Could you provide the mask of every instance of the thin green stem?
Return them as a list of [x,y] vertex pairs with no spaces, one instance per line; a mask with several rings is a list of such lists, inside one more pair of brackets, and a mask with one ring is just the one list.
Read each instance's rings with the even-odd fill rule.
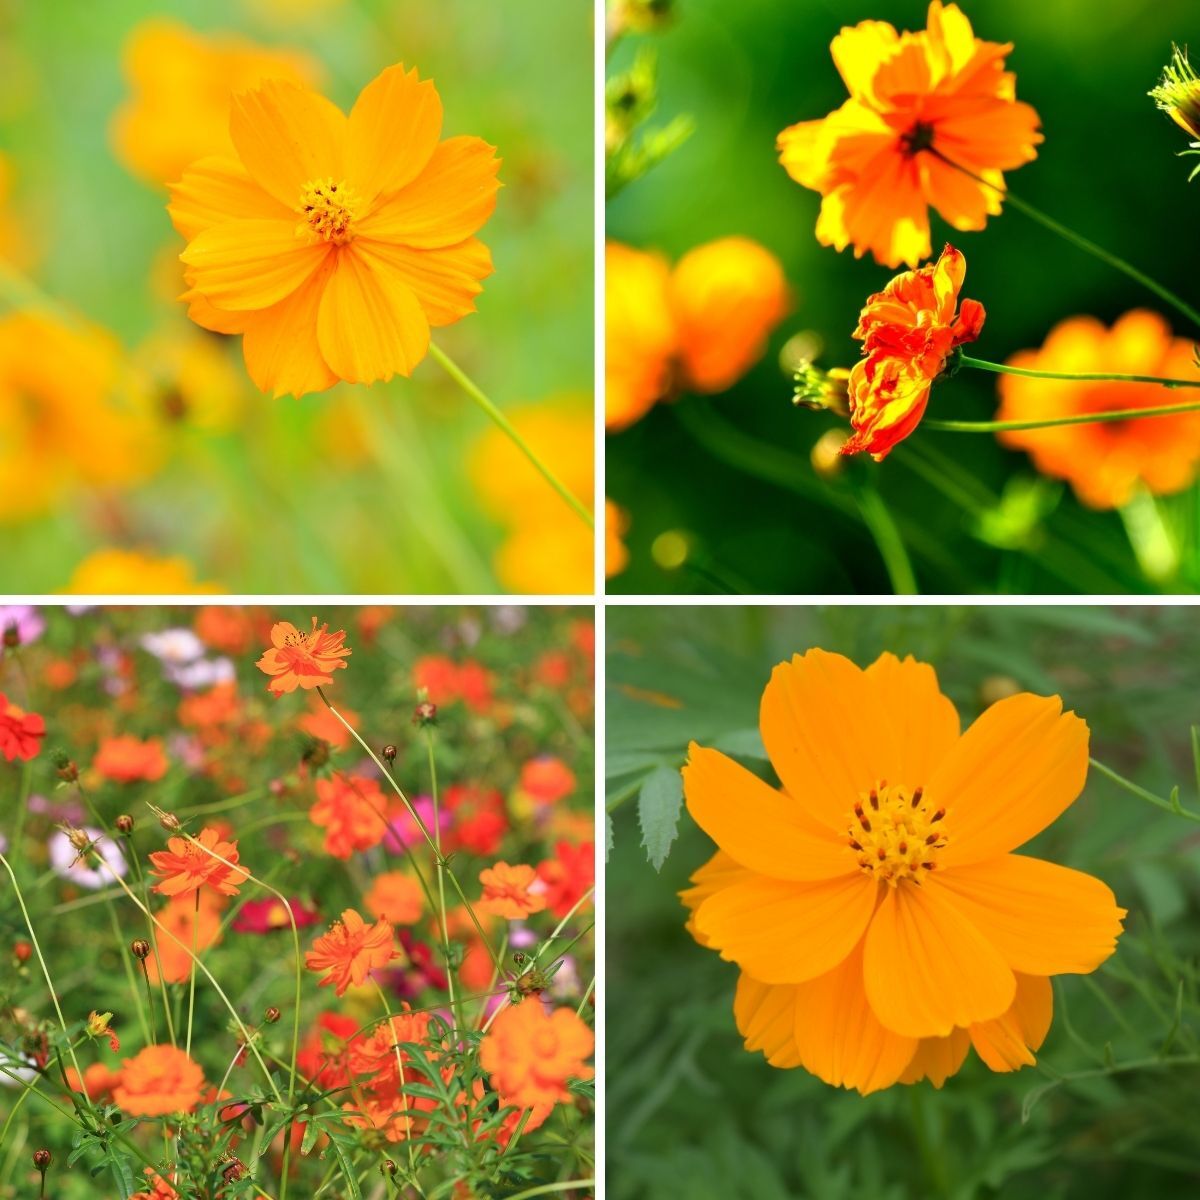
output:
[[[142,1030],[148,1044],[152,1044],[156,1040],[140,997],[140,991],[137,986],[134,972],[128,953],[122,952],[121,957],[132,999],[137,1010]],[[116,912],[115,905],[110,898],[105,906],[109,914],[115,945],[122,946],[123,938]],[[151,1003],[151,1019],[153,1016],[153,1008]]]
[[586,507],[567,489],[538,457],[501,411],[463,371],[435,344],[430,344],[429,354],[503,432],[590,530],[594,529],[593,517]]
[[1106,381],[1153,384],[1171,388],[1191,388],[1200,387],[1200,377],[1191,380],[1154,376],[1103,372],[1081,373],[1045,371],[1035,369],[1014,367],[1006,364],[999,364],[961,354],[958,359],[959,365],[991,372],[1035,379],[1067,381],[1102,382]]
[[193,923],[189,991],[188,1018],[186,1036],[186,1053],[190,1057],[193,1027],[196,966],[198,959],[198,936],[200,901],[200,891],[198,886],[195,890],[195,897]]
[[12,852],[15,856],[21,855],[23,851],[24,821],[28,810],[28,800],[30,789],[32,766],[32,760],[26,760],[22,765],[21,779],[17,801],[17,809],[15,830],[13,835]]
[[879,493],[874,487],[864,484],[853,490],[864,523],[876,544],[894,593],[898,595],[915,595],[920,593],[914,572],[897,525]]
[[445,894],[445,875],[441,850],[439,795],[432,725],[427,724],[424,729],[430,774],[435,846],[437,854],[436,865],[439,916],[442,932],[450,1009],[455,1021],[455,1030],[462,1025],[462,1015],[456,1007],[453,976],[454,972],[450,954],[450,945]]
[[597,978],[593,975],[576,1010],[576,1015],[581,1015],[583,1010],[586,1006],[594,990]]
[[596,1181],[592,1178],[548,1183],[524,1190],[510,1196],[507,1200],[527,1200],[532,1197],[557,1192],[577,1189],[581,1190],[593,1188]]
[[1134,795],[1159,808],[1194,822],[1200,823],[1200,815],[1182,807],[1177,800],[1166,799],[1150,792],[1122,776],[1094,758],[1089,758],[1090,765],[1102,775],[1124,788]]
[[411,1107],[411,1097],[404,1091],[406,1081],[403,1057],[389,1002],[377,980],[371,975],[370,980],[380,1000],[382,1008],[389,1025],[399,1076],[404,1114],[404,1127],[410,1178],[415,1179],[416,1172],[412,1140],[412,1118],[408,1115]]

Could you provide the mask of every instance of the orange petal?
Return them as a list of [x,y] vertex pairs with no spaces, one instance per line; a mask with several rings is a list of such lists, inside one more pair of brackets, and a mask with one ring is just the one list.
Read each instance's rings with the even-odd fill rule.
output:
[[343,147],[346,131],[346,117],[335,105],[318,94],[283,80],[267,80],[254,90],[234,95],[230,120],[230,135],[244,166],[259,185],[293,211],[299,203],[304,184],[328,178],[339,181],[344,175]]
[[230,312],[219,309],[212,305],[197,291],[190,289],[179,298],[188,303],[188,317],[203,328],[213,332],[224,334],[238,334],[243,331],[249,314],[242,312]]
[[472,237],[455,246],[426,250],[372,241],[360,236],[356,239],[355,252],[389,270],[416,295],[431,325],[435,327],[446,326],[475,311],[474,297],[482,292],[481,281],[489,276],[493,270],[490,252],[482,242]]
[[771,787],[723,753],[691,743],[683,772],[684,790],[689,813],[711,838],[737,862],[756,872],[785,880],[824,880],[858,871],[858,864],[844,837],[840,842],[805,814],[796,800]]
[[908,884],[888,888],[867,933],[864,954],[864,974],[867,998],[882,1024],[895,1032],[914,1037],[945,1036],[956,1026],[964,1026],[1001,1015],[1011,1004],[1015,991],[1015,978],[997,950],[955,906],[952,896],[927,884],[919,887]]
[[197,235],[180,257],[187,266],[193,287],[217,308],[229,310],[261,309],[271,306],[293,292],[319,268],[330,248],[327,243],[310,243],[298,237],[293,221],[253,219],[232,221],[212,227]]
[[691,887],[680,891],[679,898],[689,911],[689,918],[685,926],[700,945],[709,946],[708,940],[697,930],[695,922],[695,911],[707,897],[734,882],[748,878],[752,874],[723,851],[718,850],[711,859],[690,876]]
[[1088,874],[1035,858],[1010,854],[990,862],[942,871],[929,883],[953,893],[955,906],[986,936],[1013,970],[1035,975],[1091,972],[1113,953],[1125,913],[1106,884]]
[[331,369],[345,381],[367,383],[391,378],[398,373],[407,377],[427,352],[430,338],[429,323],[415,295],[394,271],[347,248],[338,253],[336,268],[325,290],[319,310],[318,333],[321,353]]
[[941,1088],[947,1078],[957,1073],[965,1059],[971,1043],[969,1033],[964,1029],[955,1029],[947,1036],[921,1039],[912,1060],[898,1081],[907,1085],[928,1078],[935,1088]]
[[874,910],[878,885],[857,874],[836,879],[809,883],[793,883],[754,875],[721,888],[702,902],[694,915],[698,933],[727,960],[734,961],[757,979],[767,983],[796,983],[821,975],[840,963],[860,940]]
[[[443,113],[440,98],[432,81],[420,81],[416,70],[405,73],[403,65],[396,65],[385,70],[362,90],[352,110],[348,122],[347,167],[350,182],[365,203],[369,203],[378,195],[397,191],[416,178],[428,164],[440,137]],[[449,241],[461,240],[473,230]]]
[[446,140],[437,146],[425,169],[409,184],[383,201],[355,226],[360,237],[421,248],[450,246],[471,236],[486,222],[493,212],[500,183],[496,177],[500,164],[493,147],[476,137],[459,136]]
[[771,1066],[786,1068],[801,1065],[794,1037],[796,985],[771,985],[758,982],[743,972],[739,977],[734,1002],[735,1019],[748,1051],[762,1051]]
[[211,156],[197,161],[188,168],[179,182],[170,186],[171,202],[168,206],[168,212],[177,231],[189,241],[202,231],[215,225],[238,219],[281,219],[295,222],[295,213],[261,188],[236,159],[218,156]]
[[[984,228],[988,216],[1000,214],[1002,205],[1000,193],[972,179],[961,171],[930,155],[922,155],[919,164],[923,191],[929,202],[950,225],[959,230],[980,230]],[[996,172],[989,172],[984,177],[1002,188],[1004,178]]]
[[947,867],[992,859],[1025,843],[1057,818],[1078,796],[1085,781],[1088,763],[1088,726],[1073,713],[1063,713],[1061,699],[1023,693],[994,703],[968,729],[926,785],[929,800],[946,808],[945,831],[950,843],[940,852],[939,865]]
[[1050,1027],[1053,1009],[1053,994],[1051,982],[1047,977],[1016,974],[1017,988],[1013,1006],[1002,1017],[972,1025],[969,1029],[970,1039],[980,1057],[992,1071],[1008,1072],[1036,1062],[1034,1051],[1040,1048]]
[[894,769],[897,781],[910,781],[910,786],[922,785],[931,777],[939,763],[956,743],[960,734],[960,719],[954,704],[942,694],[934,668],[909,656],[902,660],[886,651],[866,669],[866,674],[878,693],[896,733],[897,764]]
[[867,1002],[863,978],[863,954],[861,943],[841,964],[823,976],[795,986],[795,1041],[803,1067],[831,1085],[855,1089],[864,1095],[896,1083],[916,1052],[917,1040],[891,1032],[881,1024]]

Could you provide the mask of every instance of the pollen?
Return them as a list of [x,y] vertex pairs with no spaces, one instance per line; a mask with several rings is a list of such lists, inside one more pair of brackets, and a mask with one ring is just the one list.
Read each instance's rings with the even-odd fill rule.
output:
[[942,823],[945,809],[925,799],[923,787],[910,788],[881,781],[862,795],[847,817],[847,844],[853,852],[863,873],[894,887],[907,879],[919,885],[924,876],[935,869],[938,853],[949,841]]
[[301,231],[310,231],[325,241],[343,246],[353,238],[353,222],[357,214],[358,196],[345,183],[328,179],[307,182],[302,189],[298,210],[303,218]]

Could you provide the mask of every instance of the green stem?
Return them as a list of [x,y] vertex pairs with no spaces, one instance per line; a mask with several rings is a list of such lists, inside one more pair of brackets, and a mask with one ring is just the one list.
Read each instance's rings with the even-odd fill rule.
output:
[[592,516],[585,506],[567,489],[538,457],[501,411],[463,371],[435,344],[430,343],[429,354],[503,432],[590,530],[595,529]]
[[886,505],[876,489],[867,484],[854,489],[855,495],[863,521],[875,542],[878,549],[894,593],[898,595],[917,595],[919,591],[914,572],[898,528]]
[[15,858],[22,854],[25,818],[27,813],[32,769],[32,760],[26,760],[22,765],[22,770],[17,803],[16,825],[13,836],[12,851]]
[[1027,378],[1051,380],[1097,382],[1109,381],[1153,384],[1171,388],[1200,387],[1200,378],[1190,380],[1155,376],[1104,372],[1077,373],[1071,372],[1057,372],[1015,367],[1005,364],[999,364],[960,354],[957,359],[961,366]]
[[188,1018],[186,1036],[186,1052],[189,1058],[192,1041],[195,985],[198,941],[198,934],[200,903],[200,892],[198,886],[195,890],[195,896],[191,952],[192,958],[190,972]]
[[532,1197],[557,1192],[577,1189],[582,1190],[592,1188],[596,1182],[593,1178],[583,1179],[542,1184],[532,1188],[524,1190],[509,1197],[508,1200],[527,1200]]
[[403,1055],[397,1037],[397,1033],[389,1002],[379,983],[374,977],[370,975],[370,981],[379,997],[385,1017],[388,1022],[398,1069],[401,1090],[404,1119],[405,1138],[410,1176],[415,1181],[416,1170],[412,1142],[412,1119],[410,1115],[412,1098],[405,1092],[406,1082]]
[[456,1006],[453,980],[454,970],[451,961],[445,892],[445,878],[441,848],[439,796],[432,726],[426,725],[425,731],[431,786],[435,848],[437,853],[436,866],[439,920],[441,924],[450,1009],[454,1018],[455,1032],[462,1023],[462,1015]]
[[1200,824],[1200,814],[1184,809],[1178,802],[1163,798],[1140,787],[1093,758],[1089,758],[1090,765],[1102,775],[1124,788],[1134,795],[1157,807]]
[[925,1098],[919,1083],[909,1087],[914,1132],[919,1154],[935,1194],[945,1196],[949,1194],[948,1182],[944,1165],[936,1151],[929,1136],[925,1110]]

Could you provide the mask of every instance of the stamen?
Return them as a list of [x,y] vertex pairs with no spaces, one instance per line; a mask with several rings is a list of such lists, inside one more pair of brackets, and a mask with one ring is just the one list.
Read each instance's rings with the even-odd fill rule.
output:
[[946,816],[943,806],[934,810],[926,801],[923,787],[890,786],[883,780],[853,803],[852,812],[848,813],[847,842],[863,872],[893,887],[906,880],[919,887],[923,872],[935,869],[937,852],[948,843],[944,830],[933,827]]

